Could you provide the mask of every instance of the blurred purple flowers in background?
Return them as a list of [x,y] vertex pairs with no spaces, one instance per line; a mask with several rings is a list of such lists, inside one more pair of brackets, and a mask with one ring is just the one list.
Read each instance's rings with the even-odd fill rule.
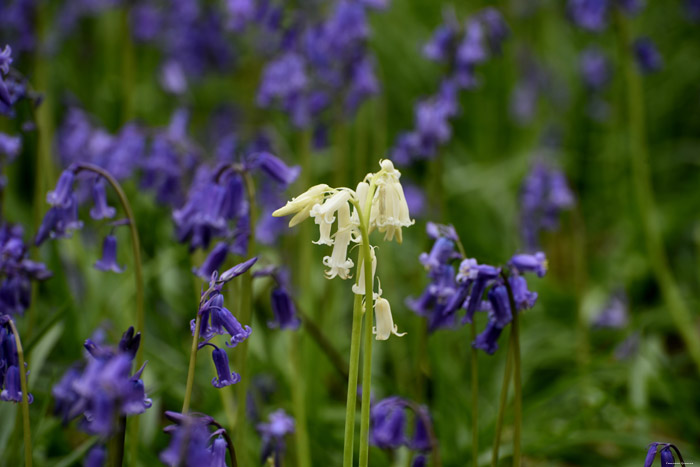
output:
[[279,409],[269,414],[268,423],[261,423],[257,424],[256,429],[262,439],[262,444],[260,460],[263,465],[272,457],[274,467],[280,467],[282,464],[282,459],[286,449],[285,436],[294,433],[295,427],[295,420],[282,409]]

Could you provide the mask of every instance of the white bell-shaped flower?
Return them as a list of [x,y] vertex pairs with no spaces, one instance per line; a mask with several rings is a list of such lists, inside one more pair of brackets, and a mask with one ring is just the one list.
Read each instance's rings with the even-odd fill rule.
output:
[[407,203],[402,186],[399,181],[400,176],[400,172],[394,168],[393,163],[386,159],[381,162],[382,170],[382,174],[377,183],[377,193],[373,203],[373,215],[376,211],[376,216],[373,220],[373,224],[381,233],[385,233],[385,240],[391,241],[395,237],[400,244],[402,241],[402,227],[407,227],[411,225],[415,222],[410,217]]
[[287,202],[285,206],[276,210],[271,214],[275,217],[282,217],[294,213],[296,213],[289,222],[289,227],[293,227],[309,217],[312,209],[315,205],[322,202],[326,192],[330,190],[329,186],[325,184],[319,184],[308,189],[307,191]]
[[[326,277],[330,279],[338,276],[342,279],[348,279],[350,277],[350,270],[354,264],[352,260],[347,257],[347,252],[354,226],[350,223],[350,213],[349,206],[346,199],[337,209],[338,215],[338,228],[335,234],[333,249],[331,255],[323,257],[323,264],[330,269],[325,271]],[[323,212],[318,214],[324,216]]]
[[[364,259],[359,262],[358,269],[359,270],[358,277],[358,282],[352,286],[352,293],[360,295],[365,295],[366,291],[365,282],[365,272]],[[377,265],[377,261],[374,249],[376,247],[370,246],[370,253],[372,268],[372,283],[374,283],[374,279]]]
[[386,299],[379,297],[375,303],[375,310],[376,326],[373,328],[373,332],[376,336],[376,340],[386,340],[393,334],[399,337],[403,336],[407,333],[398,333],[398,326],[393,321],[390,304]]

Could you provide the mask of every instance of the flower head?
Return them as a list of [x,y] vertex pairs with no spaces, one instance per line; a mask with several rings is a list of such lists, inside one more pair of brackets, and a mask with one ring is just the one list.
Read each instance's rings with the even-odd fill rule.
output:
[[375,303],[376,326],[373,328],[373,332],[376,336],[376,340],[386,340],[393,334],[399,337],[403,336],[407,333],[398,333],[398,326],[393,321],[390,304],[386,299],[379,297]]
[[95,263],[95,268],[102,271],[112,271],[118,273],[124,272],[124,267],[119,265],[117,262],[117,241],[115,235],[107,235],[103,240],[102,258]]

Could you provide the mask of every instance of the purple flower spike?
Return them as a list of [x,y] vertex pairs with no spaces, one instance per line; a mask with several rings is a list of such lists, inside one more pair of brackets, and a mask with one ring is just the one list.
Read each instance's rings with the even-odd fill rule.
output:
[[273,180],[285,187],[294,182],[300,173],[302,168],[299,166],[288,167],[282,160],[267,152],[264,152],[257,155],[256,162],[265,174],[269,176]]
[[60,177],[54,190],[47,193],[47,201],[51,206],[66,208],[71,206],[75,201],[73,197],[73,185],[75,178],[75,174],[71,168],[63,172]]
[[219,277],[218,282],[227,282],[232,279],[241,275],[250,269],[254,265],[258,258],[254,257],[229,269],[223,273]]
[[301,323],[300,319],[296,315],[296,308],[292,299],[287,290],[280,286],[278,286],[271,292],[271,303],[273,312],[275,317],[274,321],[268,323],[268,326],[272,328],[287,329],[297,329]]
[[210,313],[211,319],[211,326],[209,332],[215,335],[230,334],[230,340],[225,344],[230,347],[234,347],[249,337],[253,331],[247,324],[244,328],[233,315],[230,311],[225,308],[219,307],[213,307]]
[[228,357],[225,350],[219,348],[215,348],[212,353],[212,357],[214,362],[218,377],[212,378],[212,385],[217,388],[220,388],[238,383],[241,379],[240,375],[230,370],[229,365]]
[[124,267],[117,264],[117,239],[112,235],[107,235],[103,241],[102,258],[95,263],[95,268],[102,271],[114,271],[112,272],[120,273],[124,271]]
[[499,285],[494,287],[489,291],[488,296],[493,311],[492,320],[498,327],[503,328],[512,320],[512,311],[510,307],[507,289],[504,285]]
[[490,320],[487,325],[484,331],[478,335],[472,343],[472,347],[483,350],[492,356],[498,348],[497,341],[501,334],[502,330],[494,320]]
[[220,242],[213,248],[200,268],[193,268],[193,273],[197,276],[205,280],[210,278],[213,272],[217,271],[225,261],[228,254],[228,244],[225,242]]
[[509,263],[518,273],[531,272],[535,272],[538,277],[542,277],[546,274],[547,268],[547,262],[545,254],[542,252],[538,252],[534,254],[519,254],[512,257]]
[[94,205],[90,211],[90,216],[96,220],[115,217],[114,216],[116,212],[115,208],[108,206],[106,196],[105,184],[101,177],[92,185],[92,193]]

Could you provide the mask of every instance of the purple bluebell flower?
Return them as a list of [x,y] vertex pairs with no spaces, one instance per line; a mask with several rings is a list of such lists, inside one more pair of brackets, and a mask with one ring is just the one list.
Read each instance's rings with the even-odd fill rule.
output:
[[294,419],[287,414],[283,409],[279,409],[269,414],[268,423],[260,423],[255,427],[262,439],[261,459],[261,463],[265,463],[272,456],[275,466],[279,466],[286,448],[284,437],[294,432],[295,428],[295,424]]
[[247,272],[257,261],[258,257],[254,257],[240,263],[225,271],[219,276],[219,282],[226,282]]
[[117,417],[142,413],[152,405],[151,400],[146,397],[144,385],[141,377],[144,366],[130,376],[132,364],[141,336],[131,328],[124,333],[118,348],[114,349],[97,344],[91,340],[86,341],[85,347],[89,351],[87,363],[81,371],[76,367],[70,368],[52,391],[56,401],[56,412],[61,414],[65,422],[82,415],[81,429],[91,434],[108,436],[114,431],[114,423]]
[[596,91],[602,90],[609,82],[611,74],[611,69],[609,61],[599,49],[595,48],[588,48],[581,53],[579,60],[579,69],[585,85],[590,89]]
[[575,24],[583,29],[598,32],[603,30],[607,25],[609,10],[609,0],[569,0],[567,7],[570,18]]
[[[20,372],[18,366],[13,365],[6,369],[4,376],[4,387],[0,393],[0,400],[4,401],[21,402],[23,396],[21,391]],[[33,396],[29,393],[27,398],[30,405],[33,401]]]
[[224,263],[229,251],[229,245],[225,242],[219,242],[210,252],[207,256],[203,264],[198,268],[193,268],[193,273],[197,276],[203,279],[207,279],[211,277],[212,273],[218,270]]
[[450,60],[453,56],[456,45],[457,31],[452,25],[444,24],[438,27],[434,32],[431,38],[423,47],[423,55],[430,60],[438,62],[444,62]]
[[534,254],[517,254],[513,256],[509,262],[509,264],[513,269],[519,273],[532,272],[536,273],[538,277],[544,277],[547,271],[547,262],[545,254],[542,252],[538,252]]
[[124,267],[119,265],[117,262],[117,241],[115,235],[106,235],[103,241],[102,254],[102,258],[95,263],[95,268],[102,271],[110,271],[120,273],[124,271]]
[[395,449],[407,443],[405,432],[406,424],[405,402],[400,397],[391,397],[382,400],[372,405],[370,412],[370,443],[383,449]]
[[274,100],[285,102],[304,92],[309,82],[306,72],[304,59],[301,55],[290,52],[267,64],[264,70],[257,96],[258,105],[265,107],[269,107]]
[[0,154],[4,154],[11,161],[18,155],[21,150],[22,146],[22,142],[21,137],[18,136],[14,137],[1,132],[0,133]]
[[227,24],[227,27],[234,31],[241,31],[251,22],[255,19],[257,13],[256,8],[256,2],[253,0],[227,0],[225,3],[226,10],[229,17]]
[[168,60],[161,66],[159,80],[162,88],[167,92],[177,95],[185,93],[188,85],[187,78],[185,71],[180,63],[175,60]]
[[492,7],[486,7],[478,15],[486,28],[486,36],[491,49],[492,53],[497,54],[501,54],[502,44],[510,34],[509,28],[500,12],[496,9]]
[[674,456],[669,445],[667,445],[660,451],[660,459],[662,467],[675,467],[676,464]]
[[94,204],[90,211],[90,216],[96,220],[115,217],[116,212],[115,208],[108,206],[106,196],[105,183],[101,176],[99,177],[92,186],[92,195]]
[[225,439],[221,436],[217,436],[212,443],[210,447],[211,454],[212,458],[211,462],[210,467],[227,467],[226,461],[227,447],[227,443]]
[[[500,273],[500,269],[489,265],[475,265],[471,263],[467,263],[463,262],[460,266],[460,273],[462,277],[466,277],[468,281],[472,281],[471,290],[466,305],[466,313],[461,323],[473,323],[474,312],[481,310],[482,299],[484,292],[489,285],[497,278]],[[464,270],[468,264],[468,271]]]
[[286,187],[295,181],[301,170],[300,166],[288,167],[282,160],[267,152],[263,152],[255,156],[255,165],[260,167],[263,172],[274,181],[285,187]]
[[407,445],[413,450],[426,452],[433,448],[433,442],[430,435],[432,421],[427,407],[423,406],[418,406],[415,415],[415,424],[414,433]]
[[287,329],[298,329],[301,323],[300,319],[297,316],[295,305],[288,291],[283,286],[279,285],[271,291],[271,305],[275,320],[268,322],[268,326],[272,328]]
[[403,183],[404,195],[412,217],[417,218],[421,218],[425,215],[428,205],[426,194],[420,187],[411,183]]
[[106,460],[106,451],[104,445],[97,445],[90,450],[86,456],[84,460],[84,467],[104,467]]
[[608,301],[593,322],[593,326],[597,328],[602,328],[623,329],[627,324],[629,319],[628,316],[628,305],[626,295],[622,292],[617,292],[610,297]]
[[220,388],[238,383],[241,379],[240,375],[230,370],[229,365],[228,357],[225,350],[219,348],[215,346],[212,353],[212,357],[214,362],[217,373],[217,377],[212,379],[212,385],[217,388]]
[[660,70],[663,68],[663,59],[656,46],[650,38],[643,37],[635,40],[633,44],[634,53],[639,70],[646,75]]
[[508,280],[512,290],[516,307],[520,311],[534,307],[538,297],[538,294],[529,290],[527,286],[527,282],[525,278],[514,273]]
[[210,434],[208,427],[212,417],[203,417],[185,416],[167,411],[165,416],[177,423],[164,428],[165,432],[171,435],[171,441],[167,448],[159,454],[159,459],[168,466],[183,466],[187,467],[208,466],[212,465],[213,457],[212,452],[209,448]]
[[445,237],[439,237],[435,242],[430,252],[431,253],[421,253],[419,260],[424,267],[429,270],[437,267],[441,265],[446,264],[456,256],[455,245],[453,241]]
[[353,114],[367,98],[377,94],[380,90],[380,86],[374,71],[374,66],[372,61],[367,58],[364,58],[353,65],[351,74],[350,83],[345,102],[345,109],[347,114]]
[[55,189],[47,193],[46,200],[51,206],[65,208],[69,207],[74,203],[73,190],[73,186],[75,179],[75,173],[73,169],[69,169],[62,172],[60,176]]
[[426,232],[430,238],[435,239],[441,237],[445,237],[456,242],[458,241],[458,236],[455,229],[453,225],[447,225],[439,224],[432,222],[428,222],[426,225]]
[[10,67],[13,61],[12,54],[12,50],[9,45],[5,45],[4,49],[0,51],[0,72],[5,75],[9,73]]
[[495,320],[489,320],[485,329],[482,333],[480,333],[472,343],[472,347],[482,350],[491,355],[498,349],[498,345],[497,341],[501,334],[503,328],[499,326]]
[[488,294],[489,303],[491,303],[492,313],[491,319],[497,327],[504,328],[512,319],[512,315],[507,288],[503,285],[498,285],[491,288]]
[[484,30],[482,24],[476,19],[468,20],[465,30],[465,35],[463,40],[458,47],[456,59],[458,67],[470,68],[486,60],[488,56],[484,41]]
[[39,245],[49,238],[59,238],[70,237],[72,231],[77,230],[82,228],[83,224],[78,217],[78,208],[77,201],[74,196],[67,208],[55,206],[49,209],[44,217],[35,237],[34,244]]
[[653,460],[654,462],[658,449],[658,445],[661,443],[653,442],[655,443],[651,443],[648,447],[648,451],[645,460],[644,467],[651,467],[653,464]]

